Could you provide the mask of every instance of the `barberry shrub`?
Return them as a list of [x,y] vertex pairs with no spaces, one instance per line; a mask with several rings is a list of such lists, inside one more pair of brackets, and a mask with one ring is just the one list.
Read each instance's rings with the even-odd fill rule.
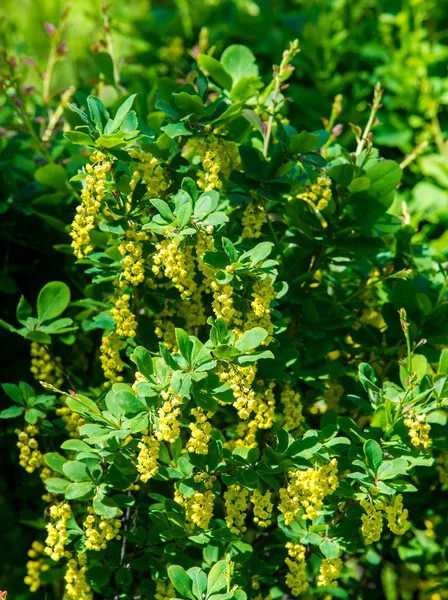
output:
[[[338,143],[337,124],[341,101],[338,97],[323,130],[299,132],[288,123],[288,114],[301,110],[300,103],[287,102],[287,85],[299,46],[293,41],[272,73],[261,76],[253,53],[241,44],[228,47],[219,59],[200,53],[188,79],[182,82],[164,76],[157,81],[157,119],[134,109],[135,96],[130,96],[111,114],[97,97],[74,93],[72,129],[64,133],[72,151],[63,181],[77,207],[70,229],[71,245],[64,245],[91,281],[83,287],[77,278],[48,282],[39,293],[35,310],[23,296],[17,308],[17,324],[1,324],[29,341],[34,388],[24,381],[2,385],[13,403],[0,417],[14,420],[20,465],[42,479],[45,524],[30,549],[25,581],[32,592],[64,600],[120,599],[259,600],[299,597],[375,598],[378,579],[389,589],[402,589],[417,574],[424,598],[441,598],[448,585],[444,553],[431,539],[436,529],[443,538],[448,468],[446,401],[448,372],[445,258],[416,236],[406,209],[393,200],[403,172],[395,161],[381,159],[372,138],[383,90],[377,85],[364,129],[354,128],[355,145],[345,148]],[[48,188],[64,177],[58,165],[42,166]]]

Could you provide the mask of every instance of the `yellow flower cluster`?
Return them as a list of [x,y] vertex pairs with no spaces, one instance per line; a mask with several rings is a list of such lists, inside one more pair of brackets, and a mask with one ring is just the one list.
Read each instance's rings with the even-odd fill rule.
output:
[[404,423],[409,429],[409,436],[410,436],[412,445],[418,447],[422,447],[426,449],[431,446],[432,442],[429,436],[429,434],[431,427],[426,420],[426,415],[422,414],[418,415],[414,412],[411,412],[407,418],[405,418]]
[[[121,526],[121,522],[120,518],[105,518],[102,516],[96,516],[93,508],[89,505],[88,510],[88,515],[85,519],[83,524],[85,529],[85,535],[86,537],[85,546],[88,550],[99,551],[106,548],[107,542],[116,539],[120,541],[121,537],[119,534]],[[122,511],[118,510],[118,517],[122,515]]]
[[283,427],[288,431],[292,431],[301,427],[304,420],[302,410],[302,405],[299,393],[293,390],[293,388],[287,383],[283,388],[280,395],[280,400],[284,407],[283,414],[284,420]]
[[379,541],[382,531],[383,525],[381,509],[383,508],[383,504],[381,500],[375,505],[364,499],[361,499],[360,504],[365,510],[366,514],[361,516],[362,524],[361,531],[366,543],[369,544]]
[[126,281],[135,286],[144,281],[144,266],[145,260],[143,257],[143,246],[142,242],[148,240],[148,235],[144,232],[138,232],[132,229],[126,230],[125,238],[118,247],[121,254],[124,257],[123,262],[124,265],[123,276]]
[[41,572],[47,571],[51,567],[43,561],[45,545],[35,540],[32,544],[31,548],[28,552],[28,556],[31,560],[26,563],[27,574],[24,579],[24,583],[29,587],[31,592],[34,592],[38,590],[42,583],[40,577]]
[[436,469],[438,473],[441,486],[444,487],[448,484],[448,452],[442,452],[438,457],[436,461]]
[[194,280],[195,274],[195,263],[191,246],[186,246],[182,251],[180,248],[180,242],[170,239],[164,239],[155,246],[157,251],[153,257],[153,263],[152,270],[155,275],[160,277],[163,273],[167,278],[171,280],[183,299],[191,297],[197,289],[197,285]]
[[389,528],[395,535],[403,535],[409,528],[410,524],[407,519],[408,515],[408,510],[403,508],[403,498],[401,494],[397,494],[392,500],[390,504],[385,504],[384,511],[386,514]]
[[213,487],[216,477],[205,472],[194,476],[195,483],[199,484],[203,484],[203,491],[195,491],[193,495],[188,497],[183,497],[179,490],[175,490],[174,501],[183,506],[185,510],[186,526],[189,532],[195,525],[202,529],[207,529],[213,514],[215,495],[213,491]]
[[327,386],[324,392],[324,400],[328,411],[340,412],[339,401],[342,396],[344,392],[344,388],[337,381],[329,379],[327,382]]
[[313,519],[321,515],[321,511],[325,497],[333,493],[337,488],[339,484],[337,466],[337,461],[334,457],[329,463],[320,467],[310,468],[306,470],[298,470],[290,474],[290,478],[287,488],[280,488],[280,501],[279,509],[283,514],[285,518],[285,524],[288,525],[294,521],[302,508],[304,512],[302,519]]
[[184,328],[189,334],[193,334],[196,327],[199,327],[205,324],[207,319],[204,305],[202,299],[202,292],[205,286],[197,286],[191,297],[183,301],[178,304],[178,315],[185,320],[185,324]]
[[331,180],[326,176],[318,176],[316,183],[312,184],[308,191],[297,195],[297,198],[313,203],[320,212],[328,207],[328,203],[332,196],[330,187],[331,185]]
[[253,505],[254,522],[260,527],[267,527],[271,524],[271,520],[273,508],[273,505],[271,501],[271,491],[267,491],[263,494],[260,490],[256,489],[252,494],[250,499]]
[[253,291],[251,295],[253,299],[251,302],[251,310],[247,316],[245,328],[250,329],[257,326],[265,328],[269,335],[263,343],[267,344],[272,340],[271,336],[273,332],[273,325],[271,319],[272,312],[271,303],[276,297],[276,293],[273,286],[272,280],[269,276],[265,276],[265,278],[256,280],[253,286]]
[[177,66],[178,61],[181,59],[185,52],[185,48],[183,40],[181,37],[175,36],[177,37],[172,38],[167,46],[160,48],[158,54],[161,61]]
[[222,182],[219,178],[219,173],[221,169],[220,162],[215,152],[209,149],[202,160],[202,164],[203,170],[198,171],[197,186],[207,192],[215,189],[219,190],[222,186]]
[[180,436],[180,420],[182,415],[181,410],[179,407],[182,401],[182,398],[173,394],[172,389],[167,392],[161,391],[161,397],[165,401],[158,411],[158,428],[156,432],[156,436],[159,441],[163,440],[172,443]]
[[65,592],[68,600],[93,600],[93,593],[90,586],[87,581],[86,574],[88,569],[87,562],[87,558],[86,554],[77,554],[76,558],[71,557],[68,561],[67,566],[67,570],[64,577],[66,583]]
[[137,173],[133,173],[132,181],[135,183],[131,184],[131,189],[134,189],[139,179],[143,177],[147,190],[147,194],[149,198],[160,198],[166,190],[168,186],[166,180],[164,171],[161,165],[159,165],[157,160],[152,154],[130,148],[129,153],[133,159],[139,162],[138,171]]
[[231,484],[224,493],[225,508],[226,516],[226,523],[231,532],[237,534],[243,533],[248,529],[244,524],[248,503],[248,490],[242,487],[238,484]]
[[[220,173],[226,178],[228,178],[233,170],[237,170],[240,168],[241,162],[238,148],[235,142],[225,140],[221,138],[209,135],[209,136],[202,138],[196,138],[190,141],[190,145],[193,145],[196,153],[201,159],[202,162],[208,151],[212,151],[214,153],[215,161],[220,165]],[[209,126],[207,126],[205,130],[209,131]]]
[[116,324],[116,331],[117,335],[124,338],[128,337],[132,338],[136,336],[137,322],[134,314],[131,309],[131,295],[124,291],[123,287],[117,287],[114,295],[112,299],[113,305],[111,312],[112,315]]
[[340,558],[330,559],[326,558],[322,560],[320,568],[318,577],[317,586],[321,586],[336,587],[337,583],[336,581],[340,575],[342,568],[343,564]]
[[298,544],[294,544],[291,542],[287,542],[286,547],[288,551],[288,556],[285,560],[285,562],[288,567],[289,571],[286,577],[286,584],[291,590],[292,596],[297,596],[308,589],[309,585],[306,576],[305,546]]
[[37,469],[43,466],[43,455],[38,449],[38,443],[34,436],[38,434],[38,428],[34,425],[27,425],[23,431],[15,430],[15,432],[18,436],[17,446],[20,450],[19,463],[28,473],[32,473]]
[[161,339],[165,346],[170,350],[177,351],[177,342],[175,332],[175,327],[173,323],[170,319],[176,314],[176,309],[174,304],[168,300],[165,300],[164,307],[161,312],[155,315],[154,318],[155,333],[158,338]]
[[190,423],[191,436],[187,445],[188,452],[205,455],[208,454],[208,445],[210,441],[212,428],[209,419],[213,416],[214,412],[206,412],[200,408],[193,408],[191,411],[192,415],[196,418],[196,422]]
[[159,454],[160,444],[158,440],[151,436],[143,435],[142,440],[138,443],[139,453],[137,459],[137,469],[140,474],[141,481],[146,482],[156,474],[158,470],[158,466],[157,462]]
[[260,237],[262,228],[267,220],[267,214],[262,203],[252,200],[245,209],[241,221],[243,229],[241,234],[243,238],[250,239],[256,239]]
[[251,386],[254,380],[256,373],[256,365],[251,365],[244,367],[234,365],[227,370],[222,368],[218,373],[221,381],[229,384],[235,398],[234,407],[237,409],[239,418],[243,420],[248,419],[255,406],[255,394]]
[[198,231],[196,238],[196,258],[199,270],[203,274],[205,281],[205,290],[210,292],[210,284],[213,279],[213,269],[204,263],[203,258],[204,252],[209,252],[214,250],[214,241],[208,230],[206,232],[202,231]]
[[105,196],[105,190],[107,175],[111,168],[111,164],[103,153],[98,151],[92,154],[90,161],[94,164],[86,164],[86,170],[88,174],[86,177],[85,186],[81,193],[81,203],[77,208],[77,213],[72,224],[72,229],[70,234],[73,240],[71,245],[77,258],[81,259],[93,251],[93,247],[91,243],[90,232],[94,227],[95,217],[99,213],[101,206],[101,202]]
[[118,382],[122,382],[124,378],[120,374],[124,368],[124,364],[120,357],[119,347],[121,342],[115,332],[112,332],[103,337],[100,349],[100,360],[104,375],[108,381],[106,385]]
[[61,366],[61,360],[59,357],[53,358],[50,353],[47,346],[32,342],[30,350],[31,358],[31,366],[30,370],[34,377],[38,381],[43,381],[51,384],[58,388],[61,387],[64,381],[63,372]]
[[155,600],[170,600],[176,596],[176,592],[173,586],[169,580],[164,581],[162,580],[156,580],[156,592],[154,596]]
[[74,412],[67,406],[64,398],[61,398],[62,407],[56,409],[56,415],[60,416],[65,425],[65,428],[71,438],[79,438],[79,430],[81,426],[86,422],[81,416]]
[[[275,397],[273,391],[276,383],[270,382],[267,388],[262,391],[255,394],[255,402],[253,406],[254,417],[248,422],[240,422],[237,427],[237,434],[240,438],[235,440],[234,447],[238,447],[243,446],[249,448],[257,446],[256,433],[259,429],[268,429],[273,425],[275,414]],[[264,381],[258,381],[257,386],[264,386]]]
[[65,545],[67,541],[67,522],[71,516],[71,509],[69,503],[61,503],[63,504],[51,506],[49,511],[52,521],[46,524],[47,534],[45,552],[53,561],[58,561],[65,556]]
[[221,318],[225,320],[227,324],[232,323],[236,326],[242,324],[242,313],[234,307],[233,295],[234,291],[231,283],[222,285],[215,280],[211,280],[210,285],[213,295],[212,305],[216,318]]

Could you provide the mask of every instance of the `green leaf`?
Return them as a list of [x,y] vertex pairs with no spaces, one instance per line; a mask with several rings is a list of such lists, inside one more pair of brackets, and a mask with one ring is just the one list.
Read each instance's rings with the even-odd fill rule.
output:
[[87,443],[80,440],[74,439],[69,439],[71,440],[67,440],[61,444],[61,449],[68,450],[80,451],[85,451],[90,452],[92,449]]
[[408,468],[408,464],[405,459],[397,458],[398,459],[389,460],[382,462],[378,469],[377,475],[378,479],[383,480],[392,479],[399,475],[403,475],[407,474]]
[[189,222],[193,211],[192,203],[183,204],[177,212],[177,222],[180,229],[184,228]]
[[370,179],[371,184],[368,190],[369,195],[379,200],[385,207],[389,207],[393,200],[393,193],[401,179],[402,175],[402,170],[396,162],[391,160],[380,160],[371,167],[367,169],[365,174]]
[[259,72],[255,57],[248,47],[241,45],[232,45],[225,49],[221,57],[220,61],[226,72],[230,74],[232,78],[233,86],[241,79],[244,77],[258,76]]
[[181,122],[177,123],[172,123],[161,127],[161,130],[165,132],[169,137],[173,139],[180,136],[191,136],[192,132],[186,127],[185,123]]
[[15,402],[22,405],[24,404],[23,393],[19,386],[9,383],[5,383],[0,385],[3,390],[8,396],[11,399]]
[[248,331],[247,331],[236,341],[235,346],[240,352],[245,353],[256,348],[258,346],[265,340],[269,333],[263,328],[259,327],[255,327]]
[[133,352],[130,357],[133,362],[137,365],[139,371],[146,379],[150,379],[154,371],[152,359],[150,353],[142,346],[137,346]]
[[198,567],[193,567],[186,571],[192,582],[192,592],[195,597],[202,600],[204,594],[207,588],[207,577],[205,573]]
[[42,322],[56,318],[66,309],[70,301],[70,289],[64,282],[54,281],[45,285],[40,292],[37,301],[37,312],[39,321]]
[[23,295],[22,295],[17,306],[16,311],[16,317],[19,322],[24,326],[27,320],[32,316],[32,310],[30,305],[27,301]]
[[64,133],[64,137],[71,143],[78,145],[87,146],[93,146],[96,144],[93,140],[88,134],[78,131],[68,131]]
[[150,201],[164,219],[168,222],[172,222],[175,218],[168,204],[164,200],[158,199],[151,199]]
[[45,453],[44,458],[45,462],[50,468],[59,473],[64,474],[63,466],[67,461],[67,459],[61,455],[55,452]]
[[337,543],[331,540],[324,540],[320,543],[319,548],[320,550],[325,557],[329,559],[336,559],[339,555],[339,547]]
[[[412,364],[411,371],[417,375],[417,383],[419,383],[427,372],[428,370],[428,361],[424,355],[418,354],[414,354],[412,357]],[[408,385],[407,380],[410,374],[407,369],[404,365],[400,365],[400,380],[404,388],[407,389]]]
[[112,133],[119,130],[124,120],[131,109],[135,98],[137,94],[133,94],[123,102],[117,111],[115,117],[111,123],[109,122],[105,129],[105,133]]
[[198,64],[203,70],[207,71],[211,78],[220,86],[225,89],[230,90],[232,86],[232,78],[219,61],[212,57],[204,54],[200,54],[197,59]]
[[13,418],[14,418],[21,415],[25,411],[24,407],[18,406],[11,406],[6,409],[0,412],[0,418],[4,419]]
[[290,136],[290,149],[293,154],[297,154],[301,155],[306,154],[320,147],[320,141],[318,135],[303,131],[298,134]]
[[109,114],[100,99],[90,95],[87,99],[88,109],[89,107],[90,116],[96,127],[98,133],[102,134],[105,126],[107,123],[109,118]]
[[180,353],[190,365],[192,351],[194,346],[192,341],[184,330],[179,328],[175,328],[175,332],[176,338]]
[[225,560],[222,560],[213,565],[208,575],[207,588],[207,597],[222,591],[226,586],[227,582],[226,575],[226,570],[227,566]]
[[382,462],[383,455],[382,453],[381,446],[375,440],[371,439],[365,442],[364,447],[364,452],[368,466],[376,473],[378,469]]
[[192,115],[192,117],[197,119],[203,114],[204,110],[204,104],[201,99],[198,95],[189,94],[183,91],[179,93],[173,93],[172,98],[172,102],[182,115]]
[[192,582],[187,573],[183,568],[177,565],[173,565],[168,568],[168,574],[171,581],[174,587],[181,595],[185,596],[189,599],[194,600],[194,597],[192,593]]
[[67,179],[65,170],[62,165],[54,164],[48,164],[43,166],[36,170],[35,175],[36,181],[46,186],[51,187],[55,189],[63,191],[67,191]]
[[68,461],[62,464],[62,471],[71,481],[76,482],[85,482],[90,480],[90,477],[87,471],[86,465],[82,462],[78,461]]
[[64,494],[66,489],[69,485],[69,482],[63,479],[59,478],[49,478],[45,480],[44,484],[46,488],[50,493],[59,494]]
[[442,349],[442,350],[439,362],[439,367],[438,372],[441,374],[448,374],[448,348],[447,348]]
[[108,584],[112,573],[113,572],[109,569],[100,565],[94,565],[88,569],[86,574],[89,584],[101,588]]
[[144,407],[133,390],[129,385],[122,383],[115,383],[106,396],[106,404],[109,410],[114,414],[114,407],[117,406],[124,411],[125,414],[130,414],[134,415],[143,411]]
[[65,499],[70,500],[80,498],[88,495],[92,493],[95,489],[93,485],[88,483],[73,483],[68,485],[65,491]]

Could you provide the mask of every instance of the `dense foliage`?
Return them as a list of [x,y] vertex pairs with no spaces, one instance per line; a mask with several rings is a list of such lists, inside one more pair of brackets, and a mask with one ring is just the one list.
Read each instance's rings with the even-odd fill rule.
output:
[[98,15],[85,14],[82,1],[23,47],[31,22],[15,19],[13,3],[3,32],[1,137],[3,269],[1,273],[4,381],[2,444],[5,476],[0,484],[4,527],[0,588],[23,600],[35,597],[63,600],[123,599],[260,600],[300,597],[432,599],[448,597],[446,493],[448,486],[447,394],[448,390],[447,297],[448,146],[445,137],[446,74],[445,15],[428,0],[383,8],[382,2],[255,2],[251,0],[180,2],[146,8],[145,3],[101,7]]

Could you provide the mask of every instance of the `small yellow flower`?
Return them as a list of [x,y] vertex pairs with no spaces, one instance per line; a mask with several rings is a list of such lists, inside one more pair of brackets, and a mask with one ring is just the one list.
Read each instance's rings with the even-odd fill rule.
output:
[[280,504],[278,508],[283,514],[285,518],[285,524],[289,525],[296,519],[300,511],[303,510],[302,519],[313,519],[321,515],[325,497],[331,494],[338,488],[339,484],[337,466],[337,461],[334,457],[329,463],[320,467],[310,468],[303,470],[298,470],[291,473],[287,488],[280,488]]
[[208,454],[208,445],[211,439],[211,430],[212,428],[209,419],[213,416],[214,412],[206,412],[200,408],[193,408],[191,411],[192,415],[196,418],[196,422],[190,423],[191,436],[187,446],[188,452],[199,454]]
[[98,151],[92,154],[91,159],[92,164],[86,164],[87,175],[85,181],[85,185],[81,193],[81,203],[77,208],[77,213],[72,224],[72,228],[70,234],[73,240],[71,245],[77,258],[81,259],[93,251],[93,246],[91,242],[90,235],[95,225],[95,219],[101,208],[101,204],[106,194],[106,188],[107,174],[111,168],[111,164],[103,153]]
[[260,527],[267,527],[271,524],[271,520],[273,507],[271,500],[272,493],[268,490],[263,494],[260,490],[256,489],[252,494],[250,499],[253,505],[254,522]]
[[194,476],[195,483],[202,484],[203,490],[194,492],[193,496],[184,497],[179,490],[175,490],[174,501],[183,506],[185,510],[185,515],[186,527],[188,531],[192,531],[195,525],[202,529],[208,529],[209,524],[213,514],[215,495],[212,488],[216,479],[216,477],[205,472]]
[[158,440],[153,437],[143,434],[142,439],[138,444],[139,452],[137,459],[137,469],[140,474],[141,481],[146,482],[157,474],[158,470],[158,466],[157,462],[159,454],[160,444]]
[[120,373],[124,370],[124,363],[120,357],[120,347],[121,343],[116,333],[112,332],[103,337],[100,349],[100,360],[104,375],[107,380],[106,386],[110,384],[123,381],[123,377]]
[[30,351],[31,355],[31,367],[30,369],[34,377],[38,381],[43,381],[51,384],[58,388],[61,387],[64,381],[63,371],[61,365],[61,358],[51,356],[48,346],[32,342]]
[[362,524],[361,531],[366,543],[369,544],[379,541],[382,533],[383,523],[381,510],[383,507],[383,502],[379,501],[375,505],[364,499],[361,499],[360,504],[364,509],[366,514],[361,516]]
[[298,544],[294,544],[291,542],[287,542],[286,547],[288,551],[288,556],[285,561],[289,571],[286,576],[286,584],[291,590],[292,596],[297,596],[308,589],[309,586],[306,575],[305,546]]
[[66,584],[65,592],[68,600],[93,600],[93,593],[87,581],[86,574],[88,567],[86,554],[77,554],[76,558],[70,557],[67,564],[67,569],[64,577]]
[[293,389],[289,384],[285,384],[280,395],[280,400],[283,405],[283,414],[284,420],[283,427],[288,431],[292,431],[296,429],[301,428],[304,421],[302,410],[302,405],[299,393],[293,390]]
[[244,211],[241,222],[243,229],[241,234],[243,238],[252,239],[260,238],[262,226],[267,222],[267,214],[262,203],[252,200],[247,206]]
[[243,488],[238,484],[233,484],[224,492],[224,496],[226,517],[226,523],[231,532],[237,534],[244,533],[247,528],[244,524],[248,503],[247,497],[249,493],[247,489]]
[[401,494],[397,494],[392,500],[391,503],[384,506],[384,512],[386,513],[389,529],[397,535],[402,535],[409,529],[410,525],[409,521],[407,520],[408,514],[408,510],[403,508],[403,498]]
[[326,558],[322,560],[321,564],[318,578],[317,585],[320,586],[336,587],[337,583],[336,580],[340,575],[342,568],[342,562],[340,558],[328,559]]
[[51,521],[46,525],[47,533],[45,552],[53,561],[58,561],[65,556],[65,547],[67,540],[67,522],[72,515],[70,505],[67,503],[61,503],[63,504],[50,506],[50,513]]
[[121,526],[121,522],[120,518],[122,511],[118,509],[117,518],[106,518],[102,516],[97,516],[90,505],[88,508],[88,514],[83,523],[86,537],[85,546],[88,550],[99,551],[107,547],[107,542],[116,539],[120,541],[121,537],[119,534]]
[[425,449],[430,448],[432,441],[429,436],[431,426],[427,423],[425,414],[417,414],[412,412],[405,418],[404,423],[409,429],[409,436],[410,436],[412,445],[416,447],[422,447]]
[[167,392],[162,392],[161,395],[165,401],[158,411],[158,416],[157,429],[155,433],[158,440],[161,441],[163,440],[173,444],[180,434],[180,420],[182,415],[180,407],[183,398],[176,396],[170,390]]

